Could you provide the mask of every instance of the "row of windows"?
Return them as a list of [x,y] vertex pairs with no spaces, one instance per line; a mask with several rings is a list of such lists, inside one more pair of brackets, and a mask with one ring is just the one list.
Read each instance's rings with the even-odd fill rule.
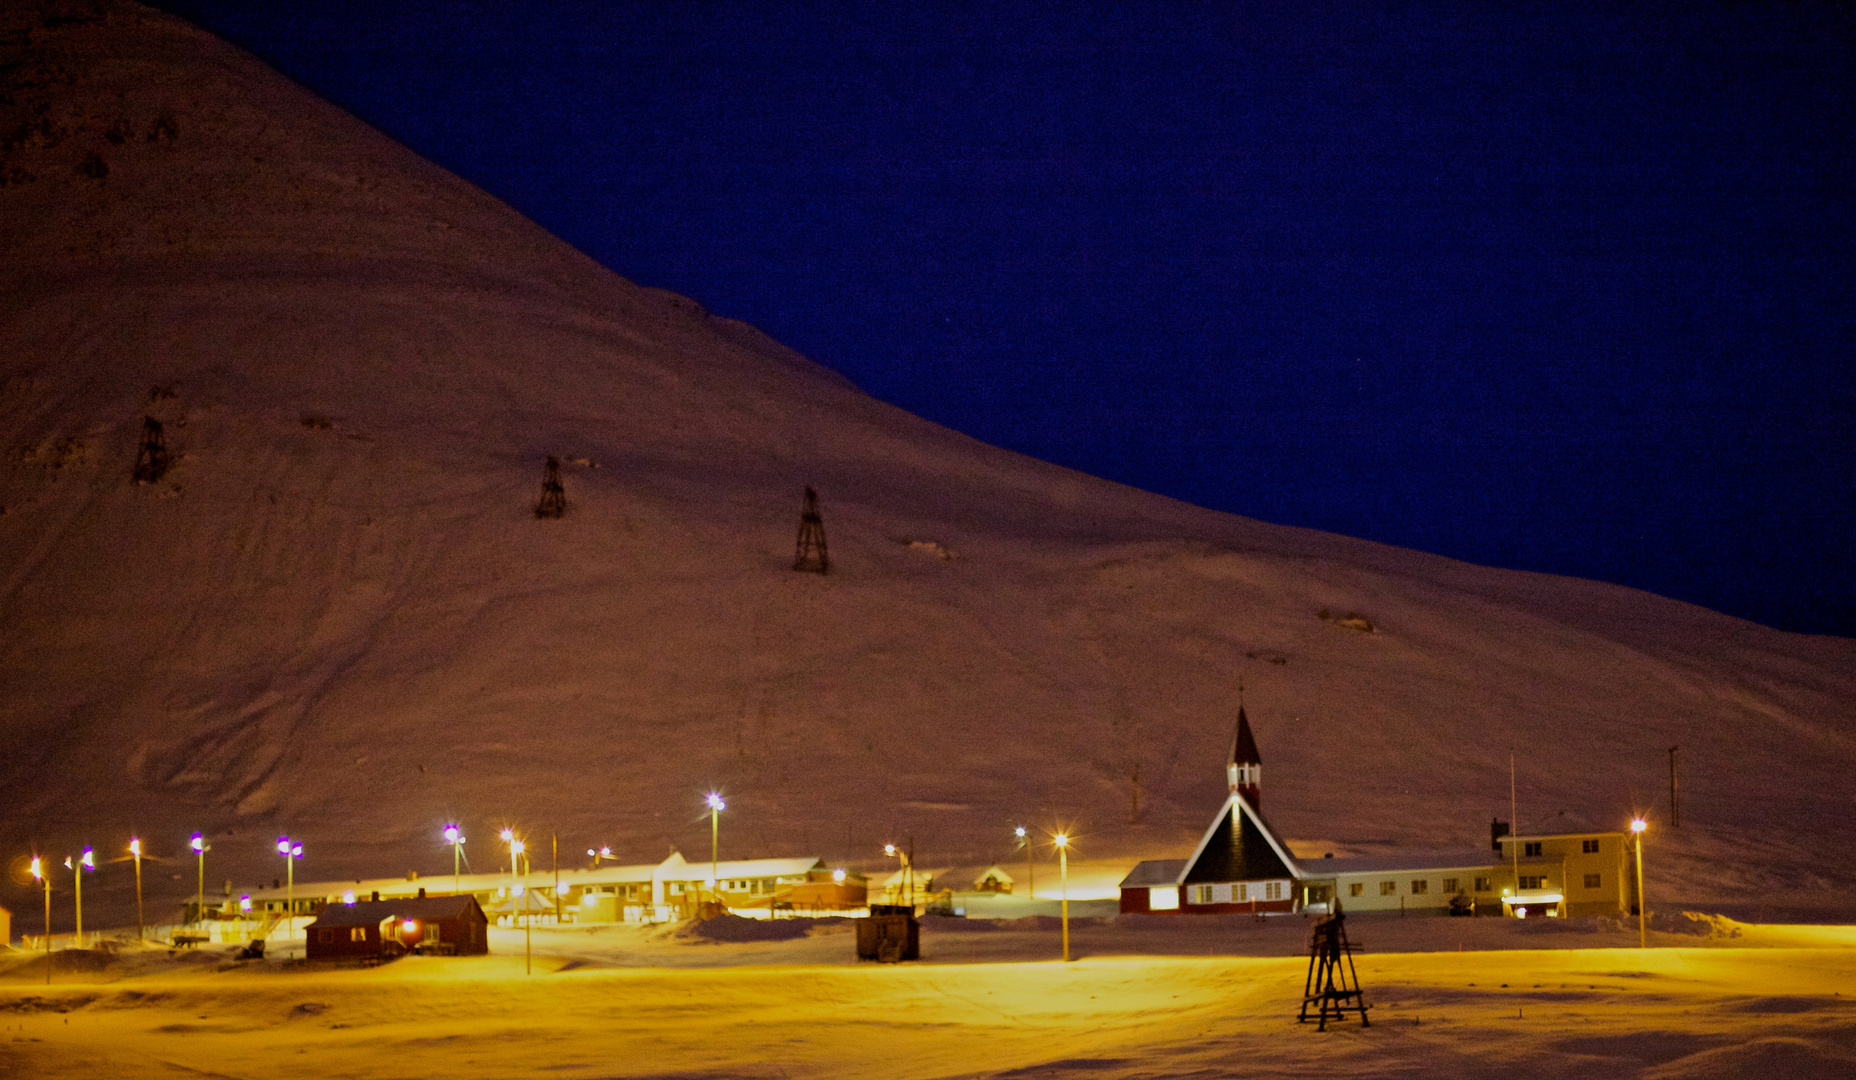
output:
[[1191,902],[1195,904],[1240,903],[1281,900],[1287,897],[1288,881],[1269,881],[1260,883],[1246,883],[1200,884],[1192,887]]
[[[1520,888],[1526,890],[1547,888],[1545,875],[1533,876],[1523,874],[1520,878]],[[1398,880],[1382,880],[1377,883],[1379,896],[1398,896]],[[1429,879],[1412,879],[1409,883],[1409,895],[1426,895],[1429,891]],[[1493,883],[1491,877],[1475,877],[1474,882],[1474,892],[1485,893],[1493,891]],[[1602,888],[1602,875],[1597,873],[1583,874],[1583,886],[1588,889]],[[1444,878],[1441,883],[1443,894],[1453,894],[1459,892],[1460,878]],[[1366,882],[1353,882],[1348,885],[1350,896],[1359,897],[1365,894]]]
[[[1527,842],[1523,841],[1523,857],[1543,857],[1543,842],[1537,841]],[[1582,854],[1595,854],[1600,852],[1600,841],[1596,839],[1585,839],[1581,841]]]

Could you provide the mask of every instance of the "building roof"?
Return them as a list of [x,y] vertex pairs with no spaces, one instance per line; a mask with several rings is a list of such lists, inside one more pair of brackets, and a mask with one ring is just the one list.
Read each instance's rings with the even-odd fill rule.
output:
[[470,894],[434,897],[408,897],[377,901],[359,901],[354,904],[333,904],[323,909],[311,927],[365,926],[378,924],[389,919],[407,919],[426,920],[454,918],[477,906],[475,899]]
[[1138,863],[1120,883],[1122,888],[1137,887],[1176,885],[1187,864],[1187,860],[1177,859],[1175,860],[1149,860]]
[[1240,703],[1229,763],[1233,765],[1260,764],[1260,757],[1247,718],[1243,705]]
[[[574,888],[589,885],[648,884],[655,880],[707,880],[711,867],[706,861],[691,863],[675,852],[659,864],[603,864],[597,868],[560,868],[559,881]],[[296,882],[293,895],[300,899],[321,898],[334,901],[351,892],[363,898],[378,890],[385,897],[415,894],[420,889],[453,891],[453,875],[440,875],[342,881]],[[818,857],[791,858],[723,861],[717,866],[721,879],[801,876],[809,870],[825,867]],[[487,893],[507,887],[512,876],[506,871],[491,873],[463,873],[456,886],[464,892]],[[256,902],[286,899],[287,889],[280,887],[252,889],[247,895]],[[553,887],[556,871],[538,868],[533,870],[527,879],[531,888]]]
[[1304,878],[1318,878],[1330,875],[1369,873],[1393,873],[1447,869],[1470,869],[1491,867],[1499,860],[1491,849],[1471,848],[1445,851],[1416,851],[1347,858],[1307,859],[1299,864]]
[[1240,792],[1232,791],[1195,850],[1180,882],[1225,882],[1290,878],[1300,877],[1294,861],[1272,830]]

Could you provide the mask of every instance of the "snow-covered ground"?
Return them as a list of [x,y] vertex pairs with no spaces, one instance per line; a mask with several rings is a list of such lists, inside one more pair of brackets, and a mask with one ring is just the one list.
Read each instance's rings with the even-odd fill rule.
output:
[[678,932],[537,933],[533,974],[525,973],[519,934],[499,932],[486,959],[411,958],[373,969],[226,960],[223,955],[122,952],[114,962],[59,968],[49,990],[35,961],[20,958],[0,970],[0,1070],[10,1076],[453,1077],[1029,1077],[1489,1075],[1647,1077],[1846,1077],[1856,1066],[1856,930],[1846,927],[1759,927],[1715,921],[1653,936],[1650,950],[1637,950],[1634,930],[1577,920],[1556,926],[1487,919],[1353,919],[1373,1026],[1346,1023],[1324,1034],[1294,1021],[1305,974],[1302,919],[1172,919],[1105,922],[1077,928],[1075,963],[1055,961],[1056,929],[962,928],[945,919],[924,928],[924,963],[884,967],[853,962],[849,927],[826,924],[795,940],[716,944]]
[[[15,860],[148,840],[149,899],[166,917],[196,886],[186,836],[206,832],[208,891],[283,877],[271,840],[286,832],[306,845],[298,875],[321,879],[451,871],[441,826],[462,820],[477,869],[497,869],[496,828],[519,827],[537,853],[609,845],[628,863],[707,851],[702,792],[724,789],[723,858],[802,854],[878,871],[884,841],[912,842],[922,866],[1018,865],[1011,827],[1071,828],[1080,858],[1110,876],[1139,858],[1186,854],[1218,804],[1240,676],[1264,760],[1264,810],[1307,856],[1485,843],[1489,818],[1508,815],[1510,753],[1517,755],[1521,830],[1620,827],[1633,808],[1651,811],[1651,899],[1767,917],[1849,916],[1856,884],[1856,642],[1784,634],[1621,587],[1503,571],[1202,510],[993,449],[884,405],[750,329],[605,271],[500,204],[205,33],[124,0],[72,1],[0,11],[0,173],[0,857],[0,904],[38,910]],[[819,489],[833,564],[828,577],[790,570],[803,484]],[[91,923],[133,919],[129,868],[110,861],[84,887]],[[158,485],[129,482],[145,415],[162,421],[176,465]],[[562,457],[569,510],[558,522],[532,516],[546,453]],[[1682,824],[1671,829],[1663,797],[1667,747],[1681,745]],[[70,880],[57,877],[54,918],[70,928]]]

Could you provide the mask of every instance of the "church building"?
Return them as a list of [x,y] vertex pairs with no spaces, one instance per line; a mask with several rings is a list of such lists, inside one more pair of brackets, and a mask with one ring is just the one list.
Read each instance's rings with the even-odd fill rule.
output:
[[1296,910],[1298,871],[1287,848],[1259,812],[1261,762],[1245,712],[1241,703],[1227,767],[1228,797],[1189,859],[1181,860],[1152,860],[1139,863],[1120,884],[1121,913],[1175,912],[1196,913],[1286,913]]

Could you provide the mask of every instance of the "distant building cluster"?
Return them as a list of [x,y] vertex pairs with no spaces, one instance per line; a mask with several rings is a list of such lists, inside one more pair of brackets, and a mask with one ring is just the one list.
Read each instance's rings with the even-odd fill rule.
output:
[[1296,859],[1259,811],[1262,763],[1241,704],[1227,768],[1229,794],[1189,859],[1141,861],[1120,884],[1121,913],[1329,913],[1333,911],[1555,917],[1623,914],[1640,906],[1629,870],[1630,842],[1625,831],[1509,836],[1506,823],[1492,823],[1490,848],[1349,858]]

